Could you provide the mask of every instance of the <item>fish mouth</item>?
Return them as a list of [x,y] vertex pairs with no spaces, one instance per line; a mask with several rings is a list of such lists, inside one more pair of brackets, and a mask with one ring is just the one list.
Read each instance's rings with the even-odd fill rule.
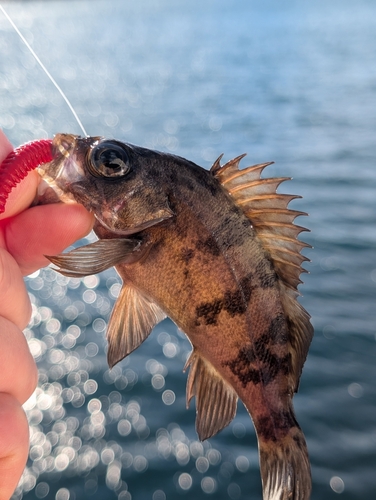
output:
[[83,138],[77,135],[60,133],[55,135],[52,141],[52,152],[53,160],[38,167],[37,171],[41,178],[34,203],[40,205],[62,202],[68,204],[79,203],[70,191],[69,187],[73,184],[77,183],[85,178],[85,172],[82,166],[82,160],[88,147],[92,147],[100,141],[101,137],[93,137]]
[[34,200],[31,206],[58,203],[72,204],[77,203],[74,198],[70,196],[65,193],[55,184],[53,180],[46,180],[43,176],[38,185],[37,192]]

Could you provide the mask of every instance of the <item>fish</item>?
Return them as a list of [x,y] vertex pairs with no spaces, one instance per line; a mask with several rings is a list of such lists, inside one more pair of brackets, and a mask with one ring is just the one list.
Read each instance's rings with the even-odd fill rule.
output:
[[157,323],[168,317],[186,334],[192,346],[192,351],[184,369],[189,369],[186,392],[187,408],[194,397],[196,404],[196,429],[200,440],[208,439],[228,425],[235,416],[238,399],[242,401],[252,419],[257,435],[264,500],[309,500],[311,491],[310,465],[305,437],[295,417],[292,400],[296,392],[313,333],[309,315],[297,299],[303,262],[308,260],[300,251],[310,246],[297,238],[304,228],[294,223],[295,218],[306,213],[287,208],[289,203],[298,196],[277,193],[278,186],[289,178],[262,178],[261,174],[270,163],[256,164],[240,170],[242,155],[222,165],[220,155],[209,171],[182,157],[100,137],[82,137],[70,134],[57,134],[52,141],[53,160],[37,169],[43,180],[39,203],[51,188],[63,201],[83,204],[96,218],[94,230],[99,240],[61,255],[48,257],[58,271],[66,276],[83,277],[114,267],[124,282],[112,312],[107,329],[109,367],[113,367],[143,343]]

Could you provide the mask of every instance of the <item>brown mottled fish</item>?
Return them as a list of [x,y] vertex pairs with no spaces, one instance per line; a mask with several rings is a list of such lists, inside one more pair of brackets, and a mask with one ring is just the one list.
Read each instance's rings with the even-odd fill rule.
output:
[[269,164],[258,164],[239,171],[239,157],[221,166],[219,158],[209,172],[186,159],[111,140],[60,134],[53,140],[55,160],[45,166],[41,174],[64,199],[73,199],[95,214],[98,241],[68,253],[50,258],[63,274],[77,277],[97,273],[114,265],[123,280],[123,287],[113,310],[108,330],[108,360],[111,367],[137,348],[147,337],[155,325],[168,316],[185,332],[194,348],[186,365],[190,367],[187,386],[187,405],[195,395],[197,412],[196,427],[201,440],[211,437],[231,422],[235,415],[238,396],[242,400],[253,421],[258,437],[264,500],[308,500],[311,492],[310,465],[304,436],[295,418],[292,403],[313,333],[308,314],[297,301],[299,278],[305,258],[300,252],[306,244],[296,238],[304,228],[294,225],[293,220],[303,213],[288,209],[288,203],[297,196],[276,193],[277,188],[286,178],[260,178],[262,171]]

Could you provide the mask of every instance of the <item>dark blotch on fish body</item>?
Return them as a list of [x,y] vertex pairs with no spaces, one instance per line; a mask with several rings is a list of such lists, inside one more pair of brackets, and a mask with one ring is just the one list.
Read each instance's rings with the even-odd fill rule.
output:
[[229,367],[234,375],[238,378],[244,388],[250,383],[268,385],[281,373],[286,375],[290,372],[291,366],[291,354],[280,357],[272,353],[264,344],[265,338],[261,338],[254,346],[244,347],[240,349],[237,357],[230,361],[225,362],[224,365]]
[[203,303],[196,307],[196,324],[197,326],[201,325],[201,318],[202,318],[204,325],[216,325],[218,316],[221,312],[223,308],[223,299],[215,299],[212,301]]
[[[295,417],[291,411],[282,411],[280,412],[272,411],[270,415],[264,417],[258,418],[258,429],[262,436],[265,441],[276,441],[286,436],[292,428],[300,429],[299,425]],[[299,445],[302,441],[298,434]],[[296,437],[293,441],[297,442]]]
[[181,257],[184,263],[187,264],[189,263],[194,256],[195,252],[194,249],[190,248],[183,248],[182,252],[181,253]]
[[272,343],[281,344],[286,344],[289,340],[287,323],[283,315],[279,314],[274,318],[272,319],[267,333],[266,338],[269,338]]
[[261,261],[256,267],[256,274],[259,280],[260,286],[264,289],[273,287],[278,279],[278,277],[274,269],[271,267],[269,262]]
[[232,316],[244,314],[247,310],[248,304],[252,294],[252,291],[257,287],[253,284],[254,278],[252,273],[251,273],[240,280],[239,288],[233,291],[226,291],[224,298],[224,309]]
[[251,297],[252,291],[255,288],[252,283],[253,279],[252,272],[249,275],[240,280],[239,287],[233,290],[226,290],[222,298],[213,299],[213,301],[200,304],[196,307],[196,324],[201,325],[201,317],[206,325],[216,325],[218,315],[223,311],[225,311],[232,317],[243,314],[247,311],[248,303]]
[[208,252],[213,256],[217,256],[221,255],[221,250],[218,245],[218,244],[215,239],[211,234],[209,237],[202,241],[201,240],[197,241],[196,246],[197,249],[205,253]]

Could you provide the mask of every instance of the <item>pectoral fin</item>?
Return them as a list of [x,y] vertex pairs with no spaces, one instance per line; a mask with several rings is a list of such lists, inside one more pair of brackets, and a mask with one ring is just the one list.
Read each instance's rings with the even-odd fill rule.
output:
[[86,246],[80,247],[65,254],[61,254],[56,256],[46,256],[51,262],[57,266],[57,271],[66,276],[71,277],[82,277],[101,272],[117,264],[124,263],[131,263],[135,262],[141,258],[143,254],[143,250],[141,247],[141,242],[135,239],[102,239]]
[[140,291],[128,284],[123,284],[120,294],[113,309],[108,328],[107,334],[108,344],[109,344],[107,357],[109,366],[112,367],[138,347],[148,336],[155,325],[166,318],[166,314],[153,302],[143,295]]
[[195,351],[193,351],[186,364],[186,368],[191,365],[187,383],[187,409],[193,396],[196,396],[196,429],[199,437],[202,441],[209,438],[214,435],[229,424],[236,414],[237,396],[235,392],[232,388],[221,376],[211,364]]

